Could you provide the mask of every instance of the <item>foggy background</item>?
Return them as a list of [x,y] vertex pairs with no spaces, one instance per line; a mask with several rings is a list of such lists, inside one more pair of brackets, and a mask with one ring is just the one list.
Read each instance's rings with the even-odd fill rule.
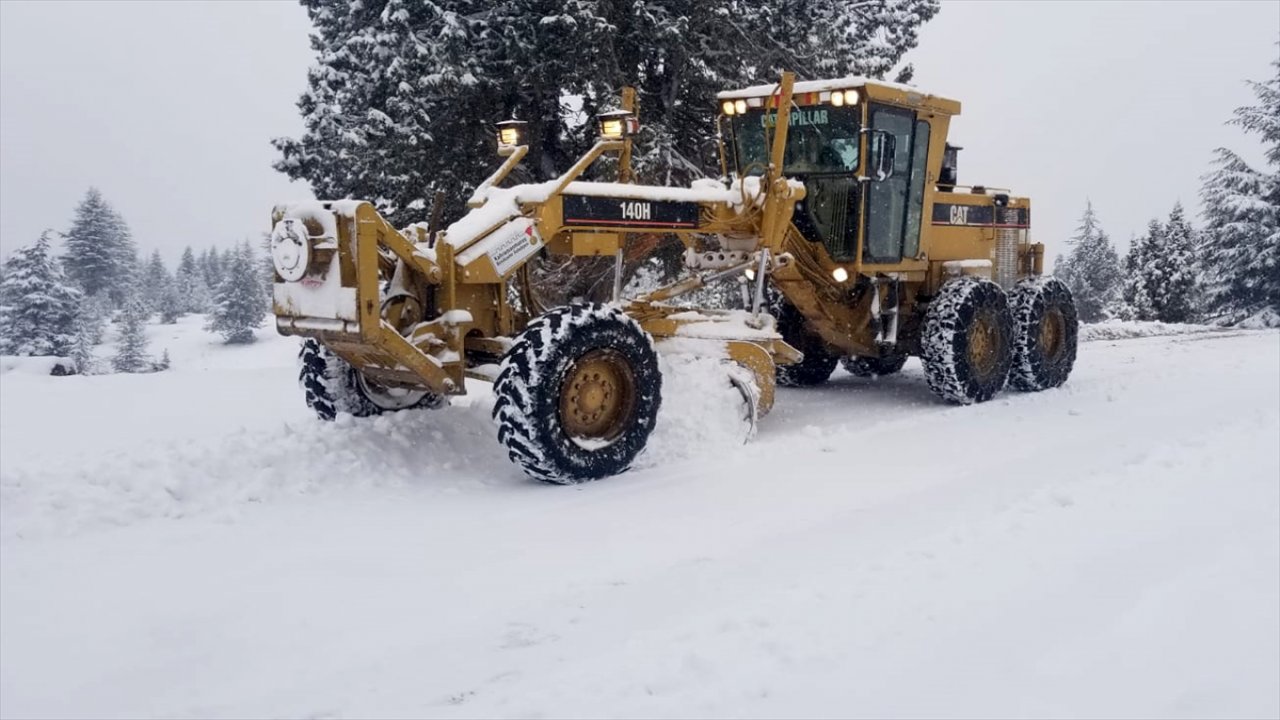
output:
[[[303,131],[295,106],[312,61],[305,10],[294,2],[34,2],[0,1],[0,255],[34,241],[44,228],[65,230],[87,187],[96,185],[129,223],[142,255],[158,247],[171,264],[186,245],[224,247],[267,230],[273,203],[310,197],[309,189],[272,170],[271,138]],[[960,183],[1006,187],[1033,199],[1033,239],[1047,244],[1050,259],[1063,250],[1088,197],[1120,249],[1154,217],[1164,217],[1178,199],[1197,215],[1199,182],[1217,146],[1231,146],[1252,163],[1262,163],[1260,145],[1225,123],[1235,108],[1256,101],[1245,81],[1269,78],[1280,37],[1280,2],[988,2],[952,0],[922,29],[920,47],[908,54],[920,89],[960,100],[964,111],[953,123],[950,141],[961,146]]]

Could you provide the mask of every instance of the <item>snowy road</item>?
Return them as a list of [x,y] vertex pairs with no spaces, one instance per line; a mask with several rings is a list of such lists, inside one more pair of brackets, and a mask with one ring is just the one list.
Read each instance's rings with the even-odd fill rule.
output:
[[1207,334],[1086,343],[1068,387],[1036,395],[1007,394],[983,406],[956,409],[933,401],[913,360],[902,376],[869,383],[840,373],[827,388],[784,392],[751,445],[735,445],[730,432],[698,416],[699,400],[675,380],[651,451],[638,471],[590,485],[562,488],[526,483],[495,445],[484,396],[448,411],[325,426],[308,420],[292,380],[291,345],[278,339],[236,354],[193,345],[176,349],[174,372],[149,377],[51,378],[4,375],[0,424],[0,716],[108,716],[636,716],[1276,717],[1280,711],[1280,334]]

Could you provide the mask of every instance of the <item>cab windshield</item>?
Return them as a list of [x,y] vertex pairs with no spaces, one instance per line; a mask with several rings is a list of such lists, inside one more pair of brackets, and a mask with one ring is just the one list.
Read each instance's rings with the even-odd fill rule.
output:
[[[859,162],[859,132],[860,110],[858,106],[835,107],[826,105],[794,108],[790,111],[787,145],[784,157],[784,175],[849,174],[856,172]],[[775,110],[752,109],[731,118],[737,168],[740,175],[761,175],[768,163],[766,135],[771,142],[777,119]]]

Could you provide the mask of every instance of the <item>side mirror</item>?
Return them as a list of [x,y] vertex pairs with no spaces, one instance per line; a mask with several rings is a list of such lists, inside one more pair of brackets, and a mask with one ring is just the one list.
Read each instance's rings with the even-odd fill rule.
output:
[[896,157],[896,136],[887,130],[878,129],[871,131],[868,170],[874,181],[885,181],[893,176]]

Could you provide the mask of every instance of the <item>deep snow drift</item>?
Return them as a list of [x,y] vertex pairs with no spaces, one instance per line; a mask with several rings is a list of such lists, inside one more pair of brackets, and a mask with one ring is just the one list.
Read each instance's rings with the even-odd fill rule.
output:
[[[657,432],[636,471],[598,483],[565,488],[532,484],[510,464],[494,440],[485,385],[447,410],[323,424],[309,417],[294,381],[294,342],[262,331],[263,342],[247,348],[222,347],[191,317],[178,326],[152,326],[153,350],[169,347],[175,369],[154,375],[57,378],[6,372],[0,382],[0,716],[72,716],[1277,716],[1280,703],[1280,333],[1208,332],[1084,343],[1075,375],[1063,389],[955,409],[934,401],[914,360],[901,376],[867,382],[839,373],[826,388],[785,392],[750,444],[722,417],[733,397],[700,391],[697,368],[671,368]],[[1133,329],[1093,337],[1142,335]]]

